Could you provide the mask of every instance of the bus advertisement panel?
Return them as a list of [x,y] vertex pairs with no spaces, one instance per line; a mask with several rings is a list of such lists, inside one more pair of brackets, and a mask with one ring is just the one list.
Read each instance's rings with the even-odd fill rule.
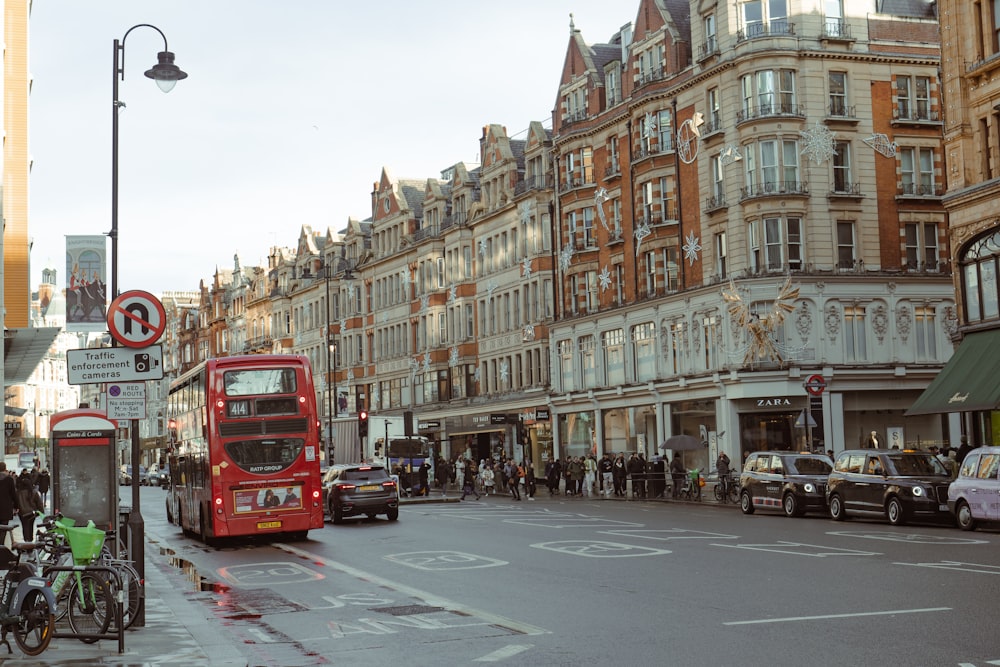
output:
[[299,355],[250,355],[207,360],[172,383],[168,401],[172,452],[170,456],[171,477],[167,504],[168,520],[207,542],[215,538],[281,533],[304,537],[308,530],[324,526],[319,461],[320,448],[318,420],[312,374],[307,357]]

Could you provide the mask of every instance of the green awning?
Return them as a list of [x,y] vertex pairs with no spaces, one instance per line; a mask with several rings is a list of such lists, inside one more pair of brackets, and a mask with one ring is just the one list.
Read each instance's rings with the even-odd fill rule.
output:
[[963,339],[950,360],[905,414],[909,416],[926,414],[982,411],[1000,409],[1000,329],[970,334]]

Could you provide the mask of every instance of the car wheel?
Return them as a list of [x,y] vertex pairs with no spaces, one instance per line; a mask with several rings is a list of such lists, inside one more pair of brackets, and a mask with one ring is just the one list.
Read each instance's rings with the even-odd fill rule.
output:
[[903,506],[900,500],[896,497],[891,497],[887,503],[886,508],[886,515],[890,524],[895,526],[904,525],[906,522],[906,518]]
[[343,517],[342,510],[340,506],[336,504],[331,504],[331,512],[332,522],[336,525],[343,524]]
[[843,501],[839,495],[834,495],[830,497],[829,504],[829,510],[831,518],[836,521],[842,521],[848,517],[843,506]]
[[387,511],[386,516],[389,521],[396,521],[399,515],[399,511],[398,507],[396,508],[391,508]]
[[796,517],[801,515],[796,497],[791,493],[786,493],[782,500],[782,505],[785,515],[789,517]]
[[166,501],[166,513],[167,519],[169,524],[174,524],[174,520],[171,503],[169,497]]
[[956,510],[956,517],[958,526],[963,530],[970,531],[975,529],[975,521],[972,515],[971,509],[965,501],[960,501]]
[[745,490],[741,493],[740,500],[740,506],[743,513],[748,515],[753,514],[755,510],[750,492]]

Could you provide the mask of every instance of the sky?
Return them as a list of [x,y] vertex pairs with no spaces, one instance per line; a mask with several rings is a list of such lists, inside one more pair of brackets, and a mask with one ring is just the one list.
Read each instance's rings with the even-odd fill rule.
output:
[[338,0],[89,0],[35,0],[30,21],[30,152],[33,162],[30,184],[31,285],[38,286],[43,268],[55,267],[61,285],[65,280],[65,235],[106,235],[110,230],[114,42],[137,24],[151,24],[162,30],[179,67],[190,75],[166,95],[142,73],[153,65],[164,41],[151,27],[132,30],[124,41],[124,79],[119,81],[119,174],[119,290],[188,291],[210,282],[216,268],[231,269],[238,253],[242,265],[266,265],[269,247],[295,247],[303,224],[321,232],[342,230],[349,219],[370,217],[370,194],[384,167],[394,179],[439,177],[441,171],[458,162],[478,164],[478,143],[484,124],[502,124],[515,139],[536,119],[549,127],[569,38],[570,15],[588,43],[605,43],[624,24],[633,22],[639,3],[598,0],[511,0],[501,3],[460,0],[349,2]]

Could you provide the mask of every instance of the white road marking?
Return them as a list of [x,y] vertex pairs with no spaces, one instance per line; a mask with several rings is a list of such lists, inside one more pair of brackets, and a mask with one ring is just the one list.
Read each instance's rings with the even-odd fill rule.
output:
[[919,567],[924,567],[936,569],[944,569],[965,572],[971,572],[994,575],[1000,575],[1000,566],[969,563],[958,562],[954,561],[942,561],[938,563],[912,563],[898,562],[893,564],[897,565]]
[[434,571],[475,569],[500,566],[510,564],[506,561],[455,551],[423,551],[386,555],[384,559],[419,569]]
[[682,529],[673,528],[668,529],[626,530],[616,530],[600,531],[601,533],[615,535],[621,537],[632,537],[665,541],[684,539],[738,539],[739,536],[716,533],[686,530]]
[[942,607],[937,608],[929,608],[902,610],[895,610],[875,612],[865,612],[808,616],[793,617],[726,622],[722,624],[728,626],[793,622],[847,618],[923,613],[947,611],[951,611],[953,608]]
[[274,546],[287,552],[310,560],[352,577],[388,588],[421,600],[429,606],[438,606],[448,610],[485,620],[490,624],[524,635],[536,635],[547,634],[551,632],[542,628],[477,609],[449,600],[428,592],[378,576],[370,572],[364,571],[287,544],[276,544]]
[[618,558],[660,555],[673,553],[671,551],[611,542],[578,540],[576,541],[561,541],[531,544],[530,547],[574,555],[597,558]]
[[[721,544],[713,543],[712,546],[762,551],[812,557],[843,556],[868,556],[881,555],[880,553],[845,549],[782,541],[775,544]],[[805,550],[820,550],[811,554]]]
[[972,538],[964,538],[945,535],[934,535],[914,533],[900,533],[885,531],[829,531],[829,535],[908,543],[935,544],[946,545],[989,544],[990,541]]
[[475,659],[474,662],[499,662],[508,659],[533,648],[533,645],[510,645]]

